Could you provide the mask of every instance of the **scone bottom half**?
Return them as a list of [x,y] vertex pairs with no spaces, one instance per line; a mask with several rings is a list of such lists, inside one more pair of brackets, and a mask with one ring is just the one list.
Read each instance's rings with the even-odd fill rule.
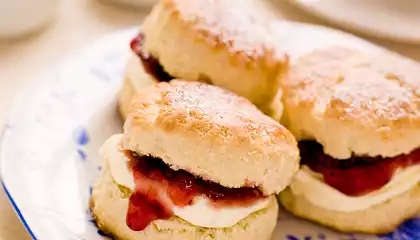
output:
[[420,203],[418,199],[420,180],[420,111],[419,107],[420,65],[391,53],[372,54],[341,47],[331,47],[315,51],[298,59],[291,68],[290,74],[281,83],[284,95],[286,125],[298,139],[301,158],[301,167],[288,189],[280,194],[280,201],[284,207],[299,217],[311,220],[341,231],[369,233],[387,233],[392,231],[401,223],[417,214],[420,210]]
[[[161,239],[181,239],[180,236],[192,235],[188,239],[203,239],[201,235],[210,233],[220,239],[253,239],[258,238],[269,239],[276,225],[278,208],[275,195],[289,184],[299,165],[299,158],[296,139],[276,121],[265,115],[249,101],[230,92],[204,83],[176,80],[162,82],[141,90],[132,102],[124,129],[124,134],[113,136],[102,147],[101,152],[105,160],[105,165],[102,176],[93,191],[91,208],[99,226],[120,238],[127,235],[126,239],[147,239],[148,234],[160,234],[160,226],[165,226],[174,236]],[[118,218],[118,227],[114,231],[107,218]],[[122,209],[117,215],[110,201],[120,204]],[[160,235],[167,237],[167,233]]]
[[142,231],[134,231],[129,228],[126,223],[126,214],[128,210],[129,199],[125,193],[121,193],[121,187],[116,184],[109,172],[109,166],[105,165],[100,179],[94,187],[90,203],[90,207],[94,219],[99,229],[103,231],[106,235],[113,237],[113,239],[128,240],[163,240],[206,239],[211,240],[228,239],[260,239],[269,240],[277,223],[278,207],[277,201],[272,195],[269,205],[265,208],[259,211],[254,212],[231,227],[225,228],[208,228],[196,226],[176,216],[170,218],[165,220],[155,220],[147,227]]

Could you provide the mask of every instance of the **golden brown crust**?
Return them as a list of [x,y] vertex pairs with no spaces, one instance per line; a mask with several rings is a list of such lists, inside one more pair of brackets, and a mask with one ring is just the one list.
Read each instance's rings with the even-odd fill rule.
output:
[[192,173],[229,187],[258,186],[270,194],[284,189],[290,182],[292,177],[298,169],[299,157],[296,141],[289,131],[274,120],[265,115],[247,100],[222,89],[209,85],[196,82],[187,82],[174,80],[169,83],[161,83],[140,92],[132,103],[130,113],[125,126],[124,147],[138,152],[142,154],[149,154],[161,158],[170,165],[188,170]]
[[98,226],[101,230],[117,239],[124,240],[196,240],[200,239],[207,240],[222,240],[226,239],[251,240],[256,239],[269,240],[277,222],[278,206],[275,196],[271,196],[271,200],[269,206],[263,210],[257,211],[230,228],[218,229],[205,228],[194,226],[183,220],[175,216],[167,220],[158,220],[151,223],[144,231],[136,232],[129,229],[126,224],[125,218],[128,208],[128,199],[123,197],[123,195],[118,187],[113,181],[107,163],[104,164],[101,178],[97,183],[93,189],[90,205],[91,212]]
[[263,19],[251,10],[247,9],[246,1],[231,0],[233,1],[211,0],[198,1],[190,0],[163,0],[158,3],[142,25],[142,30],[145,36],[143,48],[156,57],[167,72],[174,77],[189,80],[207,82],[234,92],[249,99],[266,113],[275,118],[281,117],[282,111],[281,101],[277,101],[281,95],[279,91],[278,77],[286,73],[288,66],[288,58],[283,52],[279,50],[275,40],[270,33],[270,29]]
[[203,0],[199,1],[191,0],[163,0],[161,4],[163,8],[167,10],[171,17],[191,31],[197,39],[203,40],[211,47],[215,49],[226,49],[230,56],[235,58],[241,62],[256,65],[256,60],[261,60],[268,66],[274,66],[278,64],[279,60],[286,60],[286,55],[281,52],[280,59],[276,55],[276,43],[270,34],[270,30],[262,16],[256,16],[256,12],[252,11],[240,5],[248,4],[243,0],[232,0],[228,1],[222,0]]
[[175,80],[170,83],[162,83],[158,84],[153,88],[148,88],[147,91],[141,91],[132,103],[130,110],[132,119],[135,119],[135,124],[142,124],[141,118],[151,116],[145,116],[144,112],[151,108],[151,104],[159,105],[160,111],[157,116],[155,124],[166,132],[179,132],[185,134],[197,134],[196,136],[206,136],[210,135],[221,143],[225,142],[224,137],[234,137],[236,144],[250,143],[250,141],[264,133],[273,140],[273,147],[277,144],[281,145],[286,142],[289,144],[295,144],[294,138],[286,129],[282,127],[270,118],[262,114],[257,108],[244,98],[235,95],[219,88],[209,85],[196,82],[188,82]]
[[348,232],[356,232],[372,234],[378,234],[391,232],[397,228],[404,221],[413,217],[420,211],[420,185],[418,184],[410,190],[386,202],[374,206],[368,209],[354,212],[339,212],[321,208],[312,204],[301,195],[295,196],[289,188],[279,194],[280,203],[289,211],[299,217],[313,221],[329,227],[339,231]]
[[[348,157],[351,150],[358,154],[392,156],[411,151],[420,145],[420,138],[412,139],[406,136],[413,144],[403,144],[400,136],[412,130],[420,131],[420,67],[413,62],[390,54],[374,55],[367,55],[357,51],[339,47],[332,47],[327,49],[316,51],[299,59],[293,67],[288,77],[282,81],[283,95],[289,126],[298,138],[314,138],[325,145],[339,140],[332,138],[326,140],[325,134],[335,134],[330,131],[324,131],[327,125],[337,130],[346,139],[348,135],[352,135],[353,139],[370,138],[372,149],[363,149],[359,147],[346,145],[347,153],[343,153],[344,149],[335,151],[330,148],[335,157],[342,158]],[[308,120],[295,120],[298,119],[307,118]],[[356,135],[354,131],[361,131]]]
[[[367,56],[362,53],[342,48],[334,48],[324,51],[318,51],[301,59],[295,66],[290,76],[289,81],[285,81],[288,96],[293,96],[296,105],[304,104],[314,106],[321,94],[313,94],[328,90],[330,99],[326,106],[325,117],[343,121],[354,121],[363,127],[372,128],[388,127],[383,131],[390,131],[395,128],[415,126],[420,127],[420,89],[420,68],[413,63],[391,56]],[[289,86],[299,86],[294,88]]]

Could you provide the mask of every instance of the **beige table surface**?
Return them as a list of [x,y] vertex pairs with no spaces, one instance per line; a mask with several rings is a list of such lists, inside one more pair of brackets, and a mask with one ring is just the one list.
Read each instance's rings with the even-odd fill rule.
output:
[[[54,63],[98,38],[116,30],[138,25],[147,13],[146,9],[123,8],[105,4],[94,0],[62,0],[56,21],[44,31],[34,36],[20,40],[0,40],[0,127],[4,122],[4,120],[11,108],[12,103],[16,93],[40,72],[44,71]],[[11,239],[24,240],[30,238],[15,214],[3,191],[0,189],[0,240],[7,240]],[[264,5],[280,18],[328,25],[321,21],[305,14],[281,0],[265,0]],[[420,46],[412,46],[382,41],[374,39],[377,43],[420,61]]]

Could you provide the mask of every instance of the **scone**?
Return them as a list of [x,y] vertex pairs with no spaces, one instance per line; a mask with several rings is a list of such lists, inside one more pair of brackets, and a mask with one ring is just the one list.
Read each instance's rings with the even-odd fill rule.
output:
[[403,221],[420,212],[420,68],[416,63],[390,54],[371,55],[344,48],[333,47],[317,51],[302,57],[293,65],[289,76],[282,81],[286,125],[298,139],[301,158],[301,168],[288,189],[280,194],[280,200],[284,207],[296,215],[322,224],[341,231],[372,233],[385,233],[393,231]]
[[244,98],[217,87],[197,82],[174,80],[168,83],[162,82],[139,92],[132,102],[124,129],[124,134],[111,137],[102,147],[101,152],[105,160],[101,179],[94,187],[91,200],[91,210],[100,229],[120,239],[130,240],[157,239],[236,239],[240,240],[253,239],[269,240],[277,222],[278,208],[276,195],[288,186],[299,167],[299,155],[296,141],[292,134],[273,119],[265,115],[250,102]]
[[282,114],[281,94],[278,79],[285,74],[288,68],[288,58],[279,48],[270,31],[268,20],[252,9],[245,0],[203,0],[199,1],[187,0],[161,0],[153,9],[142,25],[140,35],[133,40],[131,46],[134,52],[142,62],[138,67],[143,68],[158,81],[168,81],[174,78],[180,78],[191,81],[199,81],[214,85],[231,91],[248,99],[260,108],[266,114],[276,119],[280,118]]

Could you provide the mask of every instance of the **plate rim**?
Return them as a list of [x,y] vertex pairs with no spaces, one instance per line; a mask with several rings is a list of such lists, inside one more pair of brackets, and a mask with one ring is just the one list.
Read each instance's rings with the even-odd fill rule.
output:
[[[4,176],[4,164],[3,164],[5,157],[5,150],[4,152],[6,140],[12,130],[13,126],[12,122],[17,116],[17,109],[22,103],[24,99],[25,93],[29,92],[30,90],[34,88],[34,83],[27,85],[23,90],[18,93],[14,100],[12,100],[12,110],[9,112],[7,117],[6,117],[0,133],[0,180],[2,187],[4,190],[5,194],[18,218],[21,222],[23,226],[28,233],[31,239],[38,240],[35,233],[30,226],[29,222],[26,219],[22,212],[17,203],[10,192],[9,188],[7,186],[7,182]],[[43,81],[38,85],[41,89],[48,81]]]
[[104,34],[94,39],[82,47],[77,51],[67,56],[52,64],[52,67],[44,71],[33,77],[33,79],[38,79],[41,81],[32,81],[25,86],[17,94],[12,101],[11,107],[5,118],[4,122],[0,130],[0,182],[4,190],[5,194],[18,218],[29,235],[31,239],[38,240],[36,233],[32,229],[29,222],[26,219],[17,202],[13,197],[8,186],[6,178],[4,176],[4,167],[6,159],[5,154],[5,145],[10,134],[13,130],[15,120],[18,116],[18,111],[28,95],[27,93],[35,93],[34,89],[37,91],[44,89],[49,85],[53,83],[53,79],[48,76],[51,72],[60,68],[60,66],[72,61],[82,54],[88,53],[89,51],[94,52],[94,50],[89,50],[95,43],[99,46],[99,44],[122,34],[127,34],[140,29],[137,25],[136,27],[127,27],[110,32],[111,33]]
[[390,32],[386,32],[382,30],[376,30],[364,27],[363,25],[353,21],[349,20],[341,19],[330,15],[324,11],[317,8],[310,4],[306,4],[301,0],[286,0],[287,2],[309,14],[327,22],[328,23],[333,24],[332,28],[340,28],[334,30],[345,31],[352,31],[349,33],[358,33],[363,35],[359,37],[369,37],[381,40],[385,40],[393,42],[414,45],[420,45],[420,37],[408,36],[401,34],[393,34]]
[[27,231],[29,235],[33,240],[37,240],[37,237],[36,237],[34,232],[33,232],[25,218],[21,212],[18,206],[11,195],[10,194],[4,182],[2,177],[0,177],[0,181],[2,182],[2,186],[5,192],[5,194],[11,204],[13,209],[21,222],[23,226]]

